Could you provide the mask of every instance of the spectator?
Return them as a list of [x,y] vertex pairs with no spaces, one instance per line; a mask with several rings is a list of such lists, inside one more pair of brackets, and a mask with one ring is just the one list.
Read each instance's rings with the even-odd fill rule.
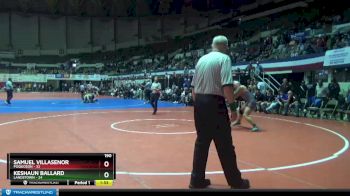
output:
[[261,76],[263,73],[263,68],[259,61],[258,60],[257,65],[255,70],[255,74],[258,76]]
[[293,107],[295,110],[296,117],[299,117],[299,104],[300,106],[299,101],[297,95],[295,96],[293,92],[292,91],[288,91],[288,100],[286,101],[284,101],[284,111],[283,115],[286,116],[288,116],[289,112]]
[[176,85],[174,82],[172,85],[172,91],[175,91],[177,86]]
[[265,111],[266,113],[270,113],[274,110],[278,110],[278,114],[279,112],[279,108],[283,106],[285,102],[288,102],[288,96],[286,96],[281,90],[279,94],[275,99]]
[[252,92],[250,93],[255,94],[256,90],[257,90],[257,86],[255,82],[255,80],[251,80],[249,85],[248,88],[249,92]]
[[263,110],[262,104],[265,102],[265,95],[260,92],[261,91],[257,89],[255,93],[255,97],[257,104],[257,108],[256,108],[258,112],[262,112]]
[[254,77],[254,68],[251,62],[250,62],[246,69],[246,72],[247,74],[250,78],[251,79],[255,78]]
[[311,106],[315,101],[316,97],[316,84],[313,84],[311,80],[310,80],[308,85],[305,87],[307,88],[306,95],[307,100],[304,106],[303,112],[304,110],[304,117],[306,117],[306,108]]
[[187,76],[189,75],[189,70],[186,65],[184,68],[184,75]]
[[267,108],[268,108],[275,99],[275,95],[274,97],[272,90],[268,90],[265,97],[265,101],[262,103],[261,104],[262,110],[265,112]]
[[300,95],[299,93],[300,97],[301,98],[306,98],[307,94],[307,91],[308,89],[304,80],[301,82],[300,88],[299,86]]
[[328,85],[329,97],[329,99],[338,99],[339,97],[340,90],[340,86],[336,79],[337,78],[333,78],[332,82]]
[[187,89],[190,88],[191,84],[191,82],[189,78],[186,78],[184,79],[183,88]]
[[328,88],[323,84],[322,80],[319,80],[318,84],[316,88],[316,95],[315,106],[317,107],[321,107],[322,103],[325,104],[326,100],[327,102],[328,92]]
[[288,92],[289,91],[291,90],[291,86],[290,83],[289,83],[287,78],[284,78],[279,90],[279,91],[283,93],[283,95],[287,96]]
[[266,94],[267,86],[266,82],[261,81],[259,82],[258,82],[257,87],[258,91],[259,89],[261,93],[265,95]]

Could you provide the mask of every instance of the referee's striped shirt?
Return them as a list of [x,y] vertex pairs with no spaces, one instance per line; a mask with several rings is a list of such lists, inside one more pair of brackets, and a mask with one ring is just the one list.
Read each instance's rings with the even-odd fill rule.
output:
[[229,56],[223,53],[214,51],[200,58],[197,64],[195,69],[195,73],[191,84],[194,89],[195,94],[218,95],[224,97],[223,87],[229,85],[233,85],[232,68],[231,60]]

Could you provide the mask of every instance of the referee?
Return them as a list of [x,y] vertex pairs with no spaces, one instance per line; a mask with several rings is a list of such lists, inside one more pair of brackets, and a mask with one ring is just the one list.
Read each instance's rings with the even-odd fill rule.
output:
[[223,170],[227,181],[231,188],[240,189],[248,189],[250,185],[248,180],[242,179],[241,173],[238,168],[236,159],[235,148],[233,145],[231,132],[230,121],[226,104],[225,97],[230,105],[231,111],[235,112],[236,107],[234,103],[233,94],[233,83],[231,61],[230,57],[224,53],[228,53],[228,39],[224,36],[216,36],[213,40],[212,47],[214,51],[200,58],[196,66],[194,77],[192,81],[194,106],[194,113],[195,125],[197,133],[197,138],[195,144],[193,163],[193,168],[189,188],[206,188],[211,184],[209,179],[205,179],[205,173],[209,149],[212,139],[214,141]]
[[152,92],[150,98],[150,102],[152,106],[153,110],[153,115],[156,115],[158,107],[158,101],[160,97],[161,85],[159,82],[157,76],[156,78],[155,76],[154,81],[151,86],[151,90]]
[[11,101],[13,97],[13,85],[12,80],[13,79],[9,78],[5,85],[5,90],[7,94],[7,98],[5,102],[5,104],[10,105],[11,105]]

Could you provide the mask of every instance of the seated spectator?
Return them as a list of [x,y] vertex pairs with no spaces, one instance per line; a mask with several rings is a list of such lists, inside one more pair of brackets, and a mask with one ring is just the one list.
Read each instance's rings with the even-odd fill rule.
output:
[[265,95],[260,92],[261,91],[257,89],[255,93],[255,97],[257,104],[257,108],[256,108],[258,112],[262,112],[263,111],[262,104],[264,101],[265,103]]
[[295,111],[296,117],[299,117],[299,104],[300,106],[299,101],[297,95],[293,95],[295,94],[291,91],[289,91],[288,94],[288,100],[284,102],[284,112],[283,114],[284,116],[288,116],[290,109],[291,111],[294,107]]
[[276,113],[279,113],[279,110],[284,104],[284,103],[288,102],[288,95],[287,97],[284,93],[283,95],[283,91],[280,91],[279,95],[276,97],[274,101],[270,104],[265,111],[265,113],[270,113],[275,110],[275,111],[277,110],[278,112]]
[[332,82],[328,85],[329,99],[338,99],[340,91],[340,86],[336,79],[337,78],[333,78]]
[[257,90],[257,86],[255,82],[255,80],[251,80],[249,86],[248,84],[248,89],[251,93],[255,94],[256,90]]
[[181,90],[177,85],[174,92],[173,90],[172,100],[176,103],[178,103],[180,101],[181,97],[182,90],[181,92]]
[[274,97],[272,90],[268,90],[266,94],[265,99],[263,103],[261,103],[262,110],[265,111],[266,111],[266,110],[271,104],[275,99],[275,95]]

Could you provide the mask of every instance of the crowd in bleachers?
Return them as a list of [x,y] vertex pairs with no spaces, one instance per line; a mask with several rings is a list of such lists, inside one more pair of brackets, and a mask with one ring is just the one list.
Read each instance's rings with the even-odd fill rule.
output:
[[151,72],[163,70],[167,71],[188,68],[193,68],[199,58],[210,50],[210,44],[207,40],[211,40],[212,36],[219,33],[227,35],[233,41],[230,45],[230,55],[234,63],[243,63],[253,61],[259,61],[283,59],[310,54],[323,53],[328,50],[350,46],[350,36],[348,32],[327,33],[328,26],[350,22],[350,18],[337,14],[326,16],[320,18],[316,18],[311,21],[306,21],[301,19],[294,21],[292,25],[280,27],[279,21],[266,24],[267,30],[271,29],[271,33],[265,36],[252,41],[252,38],[263,31],[261,27],[249,27],[249,32],[243,29],[237,30],[233,28],[223,29],[219,31],[208,32],[184,39],[181,49],[175,47],[176,51],[157,53],[152,53],[147,54],[138,59],[129,61],[118,61],[114,65],[117,69],[119,73]]
[[[230,45],[230,55],[235,64],[257,61],[274,60],[287,58],[317,53],[323,53],[327,50],[350,46],[350,34],[346,31],[331,33],[332,25],[344,24],[350,22],[349,9],[341,11],[337,10],[331,13],[326,7],[317,11],[318,14],[312,14],[312,10],[300,10],[293,13],[288,13],[275,18],[272,17],[263,19],[269,22],[259,23],[259,19],[243,23],[239,27],[227,28],[205,32],[191,36],[169,40],[165,43],[160,43],[146,46],[124,49],[108,52],[99,52],[91,54],[72,55],[68,55],[64,57],[21,57],[16,59],[15,62],[20,63],[59,63],[63,64],[54,68],[47,68],[33,67],[29,68],[21,67],[7,67],[11,73],[21,73],[71,74],[105,74],[109,75],[143,73],[151,73],[157,71],[170,71],[183,69],[187,68],[192,69],[201,56],[210,51],[210,43],[208,42],[214,35],[221,34],[227,35],[233,41]],[[91,64],[102,63],[104,67],[82,67],[72,68],[67,62],[74,58],[79,59],[81,64]],[[270,31],[268,34],[262,35],[265,31]],[[293,20],[290,15],[297,15]]]

